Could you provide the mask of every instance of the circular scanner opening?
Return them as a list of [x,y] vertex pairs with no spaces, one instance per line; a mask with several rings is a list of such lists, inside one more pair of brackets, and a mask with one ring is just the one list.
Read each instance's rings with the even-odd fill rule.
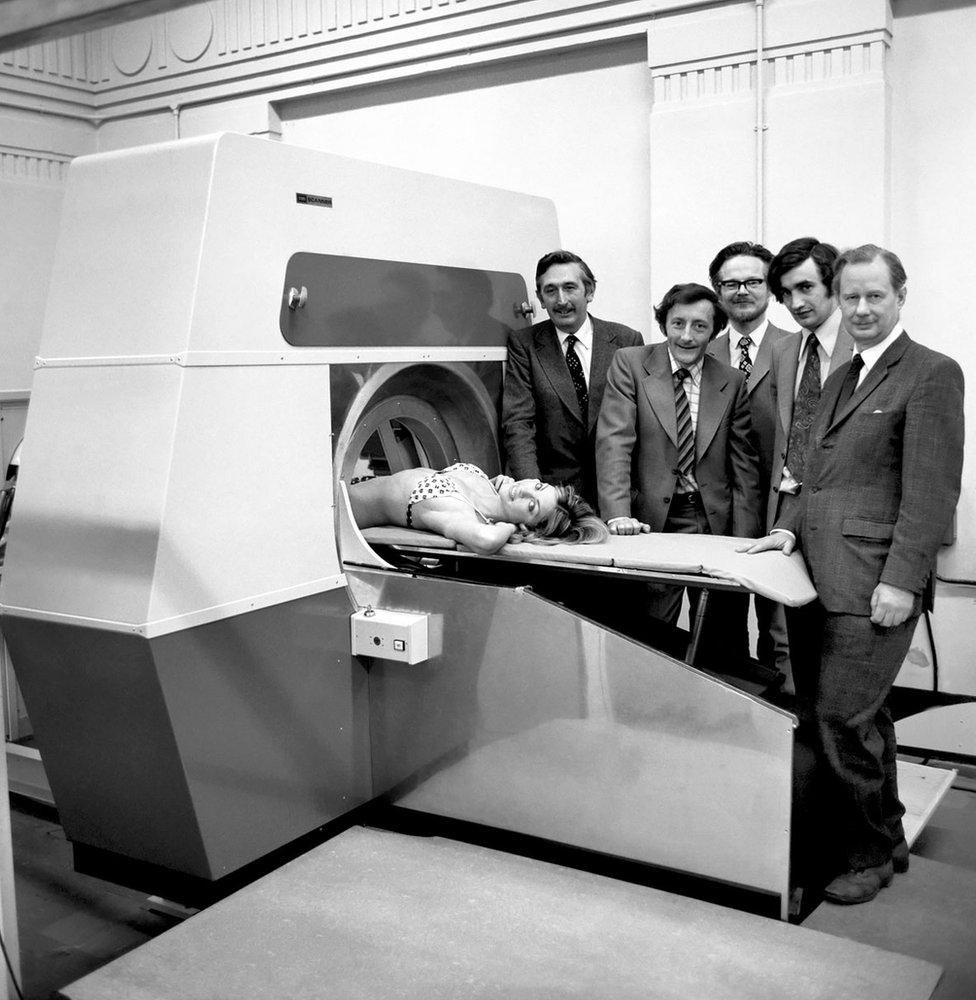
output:
[[355,397],[336,443],[335,474],[348,483],[417,467],[443,468],[457,461],[473,462],[493,476],[499,469],[497,409],[476,372],[466,363],[383,365],[369,375]]

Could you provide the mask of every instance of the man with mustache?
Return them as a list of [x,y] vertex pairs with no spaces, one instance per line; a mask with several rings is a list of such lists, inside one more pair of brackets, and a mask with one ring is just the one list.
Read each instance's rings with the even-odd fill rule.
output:
[[643,344],[641,334],[629,327],[591,317],[588,307],[594,296],[596,280],[590,268],[577,254],[560,249],[543,255],[536,267],[536,293],[550,319],[510,334],[501,423],[510,474],[517,480],[534,479],[572,486],[595,510],[599,507],[594,454],[596,425],[604,393],[608,367],[616,349]]

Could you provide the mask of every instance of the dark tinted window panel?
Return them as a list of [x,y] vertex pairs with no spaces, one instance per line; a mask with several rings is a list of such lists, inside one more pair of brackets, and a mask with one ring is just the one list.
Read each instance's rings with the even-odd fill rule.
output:
[[[283,288],[280,327],[285,340],[294,346],[365,347],[406,346],[431,347],[504,346],[511,329],[526,326],[531,320],[522,314],[522,305],[530,300],[523,278],[518,274],[323,254],[297,253],[288,262]],[[296,300],[303,287],[307,292],[303,304],[290,309],[289,299]]]

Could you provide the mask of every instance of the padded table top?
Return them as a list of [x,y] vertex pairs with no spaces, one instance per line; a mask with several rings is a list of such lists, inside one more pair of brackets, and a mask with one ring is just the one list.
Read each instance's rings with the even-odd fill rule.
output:
[[500,559],[537,564],[565,564],[595,572],[604,567],[643,573],[667,573],[684,576],[703,576],[734,582],[748,590],[788,606],[799,606],[814,600],[816,595],[801,555],[794,553],[789,556],[777,551],[752,555],[735,551],[748,541],[728,536],[655,533],[627,536],[611,536],[605,543],[543,545],[528,543],[507,544],[493,556],[480,556],[439,535],[397,527],[367,528],[361,532],[367,543],[422,550],[452,550],[459,556],[483,559]]

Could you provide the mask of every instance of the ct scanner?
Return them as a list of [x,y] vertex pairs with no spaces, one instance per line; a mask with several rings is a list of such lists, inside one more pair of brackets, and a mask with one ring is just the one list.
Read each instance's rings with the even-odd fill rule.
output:
[[436,537],[359,531],[350,518],[342,484],[367,474],[465,460],[499,472],[497,419],[507,332],[531,321],[529,267],[559,241],[553,204],[544,199],[364,163],[255,138],[220,135],[80,158],[71,166],[0,596],[2,623],[63,825],[82,868],[114,862],[154,873],[159,892],[181,879],[212,884],[380,796],[408,810],[498,828],[743,887],[765,896],[785,916],[789,886],[793,715],[702,670],[585,617],[545,596],[545,579],[560,573],[581,591],[613,581],[669,579],[707,587],[748,587],[797,605],[814,596],[799,557],[742,556],[729,539],[646,536],[594,546],[509,546],[496,558],[476,561]]

